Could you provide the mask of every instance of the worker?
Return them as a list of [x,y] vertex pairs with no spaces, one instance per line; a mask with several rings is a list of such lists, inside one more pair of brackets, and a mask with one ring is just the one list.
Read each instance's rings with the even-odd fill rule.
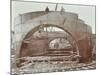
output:
[[49,11],[48,5],[45,10],[46,13],[50,12]]

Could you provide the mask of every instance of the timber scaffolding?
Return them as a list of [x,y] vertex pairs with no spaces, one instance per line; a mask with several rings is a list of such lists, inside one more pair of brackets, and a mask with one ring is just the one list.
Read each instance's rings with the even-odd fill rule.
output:
[[57,72],[72,71],[87,70],[92,69],[96,69],[96,62],[94,61],[90,63],[77,63],[77,61],[64,61],[56,62],[58,61],[55,62],[51,61],[53,62],[49,61],[41,61],[43,62],[35,61],[32,60],[36,59],[43,59],[43,57],[34,58],[36,57],[32,58],[34,57],[30,58],[32,57],[26,57],[22,58],[26,60],[27,61],[21,64],[22,65],[19,69],[18,67],[14,69],[12,69],[12,74],[27,74],[36,73],[51,72]]

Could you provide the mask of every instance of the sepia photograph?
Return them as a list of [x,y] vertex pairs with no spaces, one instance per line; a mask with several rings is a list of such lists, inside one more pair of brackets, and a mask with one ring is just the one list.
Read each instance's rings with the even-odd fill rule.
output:
[[76,71],[91,70],[95,70],[96,68],[96,20],[96,6],[94,5],[88,5],[60,3],[39,2],[33,1],[13,1],[15,0],[11,1],[11,74],[14,75],[19,75],[24,74],[22,75],[28,74],[41,73],[60,72]]

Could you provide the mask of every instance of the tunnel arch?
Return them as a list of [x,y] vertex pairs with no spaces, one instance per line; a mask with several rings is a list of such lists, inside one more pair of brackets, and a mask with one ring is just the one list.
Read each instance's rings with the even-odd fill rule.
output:
[[22,50],[23,40],[25,40],[32,36],[41,26],[46,27],[50,27],[51,26],[59,28],[63,30],[70,36],[73,41],[71,41],[75,44],[72,45],[75,50],[75,51],[79,57],[79,51],[76,40],[74,38],[70,32],[64,28],[60,26],[56,25],[48,24],[43,24],[38,26],[37,26],[29,31],[26,35],[22,41],[20,49],[19,56],[20,57]]

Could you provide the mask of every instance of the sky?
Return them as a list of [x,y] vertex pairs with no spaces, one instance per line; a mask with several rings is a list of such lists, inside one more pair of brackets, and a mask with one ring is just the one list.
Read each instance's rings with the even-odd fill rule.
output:
[[[95,10],[95,6],[82,5],[78,5],[64,4],[58,4],[57,11],[60,11],[62,6],[64,8],[66,12],[70,12],[77,13],[80,19],[84,20],[86,24],[90,25],[92,28],[92,32],[95,33],[95,13],[96,15]],[[29,12],[40,11],[44,11],[47,6],[48,6],[51,11],[53,10],[54,12],[56,5],[57,4],[51,3],[44,3],[30,2],[15,1],[13,1],[12,4],[12,25],[14,21],[14,18],[20,14],[26,13]]]

